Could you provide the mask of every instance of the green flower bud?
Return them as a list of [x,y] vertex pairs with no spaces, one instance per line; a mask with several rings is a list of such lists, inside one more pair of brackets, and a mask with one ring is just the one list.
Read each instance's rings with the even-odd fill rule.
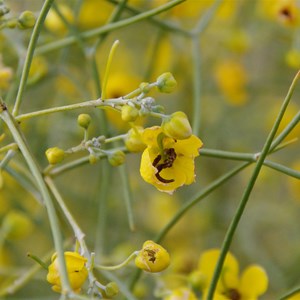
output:
[[124,163],[125,159],[125,153],[123,152],[124,151],[118,150],[114,152],[109,155],[108,158],[109,163],[113,166],[118,166]]
[[89,156],[89,160],[90,164],[95,164],[99,159],[96,155],[90,154]]
[[91,118],[89,114],[80,114],[77,119],[77,122],[79,126],[85,128],[86,130],[89,126],[91,122]]
[[61,149],[57,147],[55,147],[47,149],[45,153],[49,164],[54,164],[52,165],[59,163],[63,161],[65,154],[65,152]]
[[36,19],[36,18],[33,12],[29,11],[25,11],[19,16],[18,20],[18,24],[21,29],[27,29],[31,28],[35,25]]
[[17,211],[10,211],[5,217],[2,224],[2,228],[4,231],[8,239],[20,239],[24,238],[30,234],[33,228],[33,225],[31,221],[27,216],[27,215],[21,212]]
[[205,280],[205,276],[201,271],[197,270],[196,270],[192,272],[191,272],[188,277],[188,281],[191,285],[192,287],[196,289],[200,289],[204,286]]
[[165,72],[167,73],[164,73],[157,78],[157,87],[160,92],[165,93],[169,93],[173,92],[177,85],[177,83],[175,79],[171,73],[169,72]]
[[119,292],[119,288],[117,284],[118,283],[113,282],[109,282],[106,286],[105,288],[105,292],[106,296],[110,298],[116,296]]
[[121,117],[123,121],[128,122],[134,122],[137,118],[139,115],[139,110],[137,108],[127,105],[123,105],[121,111]]
[[166,135],[175,139],[181,140],[189,138],[192,134],[192,129],[185,113],[179,111],[172,114],[168,117],[163,120],[162,125],[161,127],[165,135]]
[[131,152],[142,152],[146,147],[146,146],[142,139],[142,134],[145,128],[138,126],[134,128],[133,128],[128,131],[127,136],[125,140],[125,145],[127,149]]

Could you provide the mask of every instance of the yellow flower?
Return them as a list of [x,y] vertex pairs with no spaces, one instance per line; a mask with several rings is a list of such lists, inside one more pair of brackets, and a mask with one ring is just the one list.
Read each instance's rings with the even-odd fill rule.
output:
[[[255,300],[267,290],[268,284],[268,278],[264,269],[258,265],[251,265],[247,267],[239,278],[239,266],[237,261],[231,253],[227,253],[220,278],[217,285],[214,297],[214,300],[232,300],[236,299],[243,300]],[[206,299],[208,290],[220,252],[218,249],[212,249],[203,253],[200,258],[198,268],[200,272],[202,281],[203,299]]]
[[154,273],[156,272],[160,272],[167,268],[169,266],[170,262],[170,258],[169,254],[166,249],[163,248],[163,247],[156,243],[150,240],[148,240],[143,244],[143,248],[142,249],[137,256],[135,260],[135,265],[139,268],[145,271]]
[[196,295],[188,288],[186,287],[181,287],[174,290],[167,296],[162,299],[165,300],[197,300],[197,299]]
[[291,49],[286,53],[285,58],[285,60],[288,66],[292,68],[299,69],[300,67],[300,51],[297,49]]
[[40,56],[37,56],[33,58],[30,69],[28,77],[28,82],[29,84],[33,84],[37,82],[46,76],[48,72],[48,65],[47,61],[44,57]]
[[[45,20],[45,27],[50,31],[58,35],[63,35],[67,33],[68,29],[66,25],[54,9],[50,9],[50,10]],[[58,4],[58,8],[60,12],[63,16],[68,22],[68,23],[73,24],[74,22],[74,16],[72,11],[69,6],[62,4]]]
[[144,142],[147,146],[142,155],[140,169],[141,175],[145,181],[155,186],[159,190],[172,194],[177,188],[183,185],[188,185],[193,183],[195,178],[194,168],[194,158],[199,155],[199,150],[203,144],[201,140],[194,135],[184,140],[176,140],[173,138],[168,137],[163,134],[161,127],[156,126],[145,129],[142,136]]
[[287,300],[300,300],[300,293],[297,293],[287,298]]
[[218,85],[221,91],[224,95],[229,104],[237,106],[238,105],[244,105],[247,101],[247,91],[246,93],[247,76],[245,68],[239,63],[235,61],[231,60],[227,60],[220,63],[218,65],[215,72],[215,78]]
[[296,0],[275,0],[271,1],[267,0],[261,0],[257,2],[258,6],[258,11],[261,16],[269,19],[274,20],[286,26],[293,27],[300,25],[300,10],[297,5]]
[[83,0],[80,9],[78,19],[78,24],[80,28],[85,30],[93,28],[98,27],[106,23],[111,13],[113,12],[114,6],[106,1],[102,0]]
[[[80,292],[81,288],[85,281],[88,275],[88,271],[85,265],[87,259],[82,256],[76,252],[68,251],[64,253],[66,263],[66,267],[71,287],[76,292]],[[47,281],[53,285],[52,289],[57,292],[61,292],[61,283],[59,273],[59,269],[57,257],[56,252],[51,259],[51,263],[48,268]]]

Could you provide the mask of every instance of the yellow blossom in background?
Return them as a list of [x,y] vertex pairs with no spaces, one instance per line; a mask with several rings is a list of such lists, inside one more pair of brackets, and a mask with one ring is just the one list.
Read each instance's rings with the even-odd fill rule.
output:
[[33,224],[29,217],[24,213],[20,211],[14,210],[10,210],[5,216],[2,223],[1,228],[6,238],[10,240],[21,239],[22,239],[28,236],[33,230]]
[[[80,292],[82,286],[86,280],[88,275],[88,271],[85,265],[88,260],[76,252],[68,251],[64,253],[67,271],[71,288],[76,292]],[[51,263],[48,268],[47,281],[53,285],[52,289],[57,292],[61,292],[61,282],[59,274],[59,269],[57,257],[56,252],[51,259]]]
[[156,273],[156,272],[160,272],[167,268],[169,266],[170,262],[170,258],[169,254],[166,249],[165,249],[160,245],[150,240],[147,240],[143,245],[143,247],[138,254],[135,260],[135,265],[139,268],[147,272]]
[[220,62],[217,66],[215,72],[215,78],[218,86],[225,98],[228,103],[235,106],[244,105],[247,101],[248,96],[246,88],[247,82],[247,74],[245,69],[242,64],[236,61],[232,60],[225,60],[227,61]]
[[[53,8],[51,8],[47,15],[46,19],[45,20],[45,26],[49,31],[58,35],[62,36],[66,34],[68,30],[68,28],[66,25],[57,13]],[[59,3],[57,5],[58,9],[63,16],[71,25],[74,24],[74,16],[72,10],[69,6]]]
[[9,89],[11,81],[13,77],[13,69],[9,67],[5,66],[4,65],[2,61],[2,57],[0,54],[0,92],[2,91],[6,91]]
[[101,26],[107,22],[110,16],[114,9],[114,6],[105,0],[83,0],[80,9],[78,19],[78,25],[80,29],[86,30]]
[[[140,79],[133,75],[123,72],[125,73],[115,73],[110,75],[108,81],[106,89],[106,99],[118,98],[126,95],[132,91],[138,88],[140,83]],[[108,119],[111,124],[119,130],[129,128],[128,122],[123,121],[121,117],[121,113],[115,109],[111,108],[105,108],[105,112]],[[142,125],[144,118],[138,117],[135,124]]]
[[300,300],[300,292],[298,293],[297,293],[285,299],[288,300]]
[[263,17],[272,20],[276,21],[286,26],[292,27],[299,26],[300,22],[300,8],[296,0],[261,0],[257,1],[258,9],[258,13]]
[[29,72],[28,79],[28,84],[33,84],[37,82],[46,76],[48,72],[48,63],[46,59],[44,57],[40,56],[37,56],[33,58]]
[[[226,256],[221,274],[215,292],[214,299],[219,300],[233,300],[237,299],[242,300],[256,300],[258,297],[266,292],[268,285],[268,277],[264,269],[258,265],[249,265],[242,273],[239,277],[239,266],[237,261],[233,255],[229,252]],[[218,258],[220,254],[220,250],[216,249],[212,249],[203,253],[200,258],[198,266],[199,276],[201,276],[202,283],[203,299],[206,299],[207,294],[214,272]]]
[[299,69],[300,67],[300,51],[297,49],[291,49],[286,53],[285,58],[285,60],[288,66],[295,69]]
[[163,300],[197,300],[197,298],[195,294],[194,294],[192,290],[186,287],[181,287],[171,291],[171,293],[170,294],[163,298]]
[[[300,180],[296,178],[292,177],[288,176],[290,177],[287,177],[288,183],[288,185],[290,189],[291,193],[296,200],[300,202]],[[300,171],[300,160],[297,160],[292,166],[293,169],[299,171]]]
[[174,138],[166,137],[159,126],[155,126],[150,128],[145,129],[143,135],[143,141],[147,146],[142,155],[140,169],[141,175],[145,181],[155,186],[159,190],[172,194],[177,188],[183,185],[188,185],[194,182],[195,178],[195,171],[194,160],[199,154],[199,150],[203,144],[199,138],[193,135],[186,139],[182,140],[175,140]]

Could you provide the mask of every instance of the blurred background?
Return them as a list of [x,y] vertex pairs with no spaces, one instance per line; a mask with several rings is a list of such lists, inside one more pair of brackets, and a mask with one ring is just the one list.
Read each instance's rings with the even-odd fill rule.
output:
[[[20,112],[24,113],[56,106],[71,104],[99,98],[101,84],[109,51],[115,39],[121,41],[113,59],[107,90],[107,98],[119,97],[137,88],[141,82],[151,82],[164,72],[172,72],[179,85],[174,93],[165,95],[154,91],[150,94],[169,113],[179,110],[186,112],[204,144],[204,148],[256,154],[261,150],[290,85],[300,66],[300,2],[290,0],[226,0],[222,1],[202,0],[188,0],[161,14],[90,39],[78,39],[71,45],[50,49],[47,45],[105,25],[111,18],[120,1],[90,0],[60,0],[50,11],[41,32],[32,65]],[[93,165],[85,164],[58,174],[53,178],[68,207],[86,235],[87,244],[103,264],[119,263],[133,251],[141,248],[143,242],[156,236],[182,206],[206,186],[241,162],[202,156],[196,158],[196,182],[190,186],[182,187],[172,195],[163,194],[142,180],[139,173],[140,154],[127,154],[125,166],[131,189],[135,231],[129,229],[123,187],[118,167],[112,167],[104,159]],[[233,241],[231,251],[239,261],[241,270],[254,262],[264,267],[269,277],[269,289],[262,299],[274,299],[299,283],[300,247],[299,223],[300,213],[300,184],[298,180],[271,169],[263,167]],[[158,281],[168,284],[167,276],[186,275],[196,268],[201,252],[211,248],[219,248],[253,170],[252,165],[220,187],[187,212],[161,242],[170,253],[172,261],[169,270],[157,275],[143,274],[135,291],[137,299],[154,299],[153,292]],[[40,197],[16,178],[27,168],[20,154],[9,163],[9,172],[2,171],[3,182],[0,191],[0,220],[3,228],[11,219],[20,218],[23,225],[14,234],[1,238],[0,259],[0,291],[36,264],[25,256],[29,251],[42,258],[54,250],[45,207],[39,203]],[[45,150],[55,146],[65,149],[78,145],[84,137],[76,121],[79,113],[89,113],[92,117],[90,137],[104,135],[110,137],[127,132],[129,128],[116,114],[106,110],[104,117],[99,109],[77,110],[24,120],[20,125],[42,169],[47,166]],[[0,92],[9,109],[13,107],[19,82],[19,76],[32,30],[21,30],[17,28],[4,28],[0,33]],[[58,299],[46,281],[46,271],[40,270],[21,289],[3,299]],[[299,141],[295,141],[285,148],[271,155],[268,159],[300,171]],[[149,11],[169,1],[160,0],[128,0],[118,19],[127,19],[140,12]],[[9,0],[4,3],[11,10],[4,18],[16,18],[26,9],[38,16],[44,1],[38,0]],[[296,89],[280,130],[284,128],[299,111],[300,87]],[[74,244],[72,231],[59,210],[63,236]],[[136,270],[132,264],[115,274],[125,282]],[[0,134],[6,134],[1,147],[13,141],[6,127],[0,123]],[[284,141],[289,141],[299,137],[300,129],[299,123]],[[150,118],[141,121],[144,126],[157,125],[157,119]],[[57,11],[63,16],[68,26],[60,18]],[[195,101],[199,106],[199,112],[195,107]]]

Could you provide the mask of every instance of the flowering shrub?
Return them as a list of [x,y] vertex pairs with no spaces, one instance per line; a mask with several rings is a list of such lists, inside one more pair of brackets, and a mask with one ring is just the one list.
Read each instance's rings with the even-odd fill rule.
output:
[[32,1],[0,0],[0,299],[117,299],[212,300],[299,299],[299,238],[298,229],[300,189],[299,154],[299,82],[300,51],[297,33],[300,25],[300,7],[297,0],[203,0],[199,1],[167,0],[150,1],[144,0],[38,0]]

